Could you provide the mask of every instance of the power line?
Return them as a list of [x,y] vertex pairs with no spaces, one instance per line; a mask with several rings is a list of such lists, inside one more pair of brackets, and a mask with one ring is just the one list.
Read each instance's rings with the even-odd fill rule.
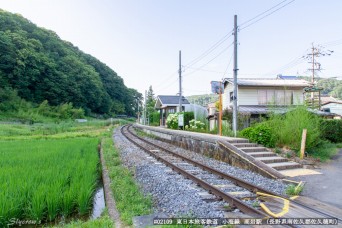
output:
[[[213,58],[198,68],[199,69],[200,69],[207,65],[221,55],[230,48],[233,44],[232,42],[230,45],[225,48]],[[197,71],[199,70],[195,70],[189,73],[182,76],[184,77],[190,75],[196,72]]]
[[232,59],[234,55],[234,54],[233,52],[230,58],[229,62],[224,72],[222,77],[224,78],[226,74],[228,71],[228,69],[232,61]]
[[244,25],[245,24],[246,24],[251,21],[266,13],[271,10],[285,2],[289,0],[285,0],[281,2],[265,11],[246,21],[239,25],[239,27]]
[[194,59],[185,65],[188,67],[190,67],[192,66],[201,60],[208,55],[218,47],[232,36],[232,31],[234,30],[232,30],[224,36],[218,41],[208,49],[199,56]]
[[171,78],[172,80],[172,76],[176,75],[178,72],[178,70],[174,72],[173,73],[166,77],[163,78],[168,78],[166,80],[162,80],[162,82],[156,85],[154,88],[158,88],[164,84],[168,81],[170,81]]
[[206,69],[197,68],[184,66],[185,71],[186,69],[190,69],[195,70],[208,72],[220,74],[225,73],[221,71],[217,71]]
[[288,63],[280,67],[266,73],[263,75],[270,75],[276,73],[281,73],[278,71],[283,71],[291,68],[295,66],[296,66],[304,61],[303,57],[306,53],[308,50],[307,48],[303,53],[303,54],[298,57],[295,58]]
[[[242,27],[239,29],[240,31],[248,27],[249,27],[254,24],[267,17],[280,10],[281,9],[294,2],[296,0],[293,0],[287,3],[288,4],[283,5],[280,7],[269,13],[255,21],[251,23],[246,25],[247,26]],[[270,10],[267,10],[263,13],[261,14],[263,14],[269,11]],[[280,3],[286,2],[284,1]],[[240,24],[239,28],[241,26]],[[274,8],[273,6],[272,8]]]

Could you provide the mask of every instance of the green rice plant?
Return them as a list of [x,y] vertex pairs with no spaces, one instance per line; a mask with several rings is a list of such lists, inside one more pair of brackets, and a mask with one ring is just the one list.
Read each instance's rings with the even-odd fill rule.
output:
[[[21,141],[15,140],[10,141],[6,140],[0,140],[1,147],[0,148],[0,213],[1,221],[7,221],[12,218],[51,221],[62,215],[69,216],[75,211],[81,210],[85,212],[89,212],[96,184],[99,177],[99,158],[97,150],[98,139],[94,138],[71,138],[69,139],[63,139],[25,140]],[[82,201],[86,203],[74,204],[79,193],[83,196]],[[87,210],[79,209],[78,207],[86,208]],[[81,193],[83,189],[85,193]]]
[[73,192],[71,188],[67,188],[63,193],[63,197],[61,205],[61,213],[64,217],[68,217],[73,211],[73,210],[75,203],[74,197],[76,197]]
[[60,197],[61,193],[60,190],[60,186],[57,184],[53,184],[50,188],[46,193],[46,197],[47,213],[48,219],[49,221],[53,221],[56,217],[58,214],[58,210],[60,206],[61,200],[60,202]]
[[79,213],[80,215],[84,215],[88,213],[91,207],[92,201],[92,197],[97,186],[88,181],[84,181],[85,183],[89,183],[87,185],[80,189],[79,190],[77,197],[77,201]]
[[29,217],[34,219],[37,220],[43,220],[45,212],[46,205],[46,201],[45,200],[46,194],[44,186],[39,186],[35,192],[34,192],[30,203],[29,216]]

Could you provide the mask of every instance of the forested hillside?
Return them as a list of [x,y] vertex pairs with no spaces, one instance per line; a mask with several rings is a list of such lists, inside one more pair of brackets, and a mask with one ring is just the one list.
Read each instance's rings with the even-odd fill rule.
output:
[[197,104],[206,107],[209,103],[213,103],[217,101],[219,99],[219,95],[215,94],[206,94],[202,95],[196,95],[188,96],[186,97],[190,103],[195,104]]
[[7,12],[0,9],[0,90],[5,91],[16,91],[19,97],[35,104],[40,104],[46,99],[50,105],[56,106],[65,103],[72,102],[73,106],[79,108],[83,108],[87,114],[91,113],[108,114],[121,114],[134,115],[134,104],[136,104],[136,97],[142,97],[136,90],[127,88],[124,84],[123,79],[119,76],[110,68],[94,57],[83,52],[69,42],[61,40],[56,33],[37,26],[28,20],[19,15]]
[[[317,86],[322,87],[323,89],[322,94],[327,95],[329,95],[339,99],[342,99],[342,80],[339,80],[333,77],[331,78],[315,78],[315,79],[317,82]],[[311,77],[305,76],[299,76],[299,78],[306,80],[310,82],[311,82]]]

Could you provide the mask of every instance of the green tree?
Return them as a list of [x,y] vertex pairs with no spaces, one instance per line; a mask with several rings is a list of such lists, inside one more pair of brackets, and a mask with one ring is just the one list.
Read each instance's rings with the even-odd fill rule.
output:
[[40,104],[46,100],[50,105],[57,106],[72,103],[74,107],[84,109],[87,114],[93,113],[104,114],[121,114],[134,115],[134,100],[137,96],[137,92],[126,87],[122,78],[116,74],[116,72],[94,57],[83,52],[69,42],[61,40],[55,32],[40,28],[28,20],[19,15],[0,10],[0,88],[8,88],[16,91],[19,97],[35,104]]
[[147,113],[152,113],[156,110],[155,109],[156,100],[151,84],[147,93],[146,105]]

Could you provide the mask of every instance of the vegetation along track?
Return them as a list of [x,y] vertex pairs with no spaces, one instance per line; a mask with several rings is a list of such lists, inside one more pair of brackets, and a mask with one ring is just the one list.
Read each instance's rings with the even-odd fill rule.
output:
[[[220,171],[171,151],[165,148],[150,142],[136,135],[130,130],[131,126],[127,125],[121,128],[121,133],[131,142],[171,168],[175,171],[190,179],[206,190],[220,199],[222,199],[230,204],[230,206],[234,206],[241,210],[241,211],[254,217],[281,217],[287,214],[290,201],[292,205],[296,205],[296,212],[298,215],[298,207],[300,211],[304,211],[302,217],[307,217],[309,212],[310,217],[326,217],[331,218],[335,217],[326,213],[297,202],[290,198],[276,194],[260,187]],[[213,175],[218,178],[230,181],[231,184],[227,185],[215,185],[210,183],[210,179],[202,178],[207,175]],[[277,214],[271,212],[265,204],[268,199],[274,204],[284,204],[282,212]],[[253,207],[246,203],[249,199],[261,199],[260,207]],[[201,168],[201,172],[197,171]],[[279,205],[275,207],[279,209]],[[342,222],[339,217],[339,222]]]

